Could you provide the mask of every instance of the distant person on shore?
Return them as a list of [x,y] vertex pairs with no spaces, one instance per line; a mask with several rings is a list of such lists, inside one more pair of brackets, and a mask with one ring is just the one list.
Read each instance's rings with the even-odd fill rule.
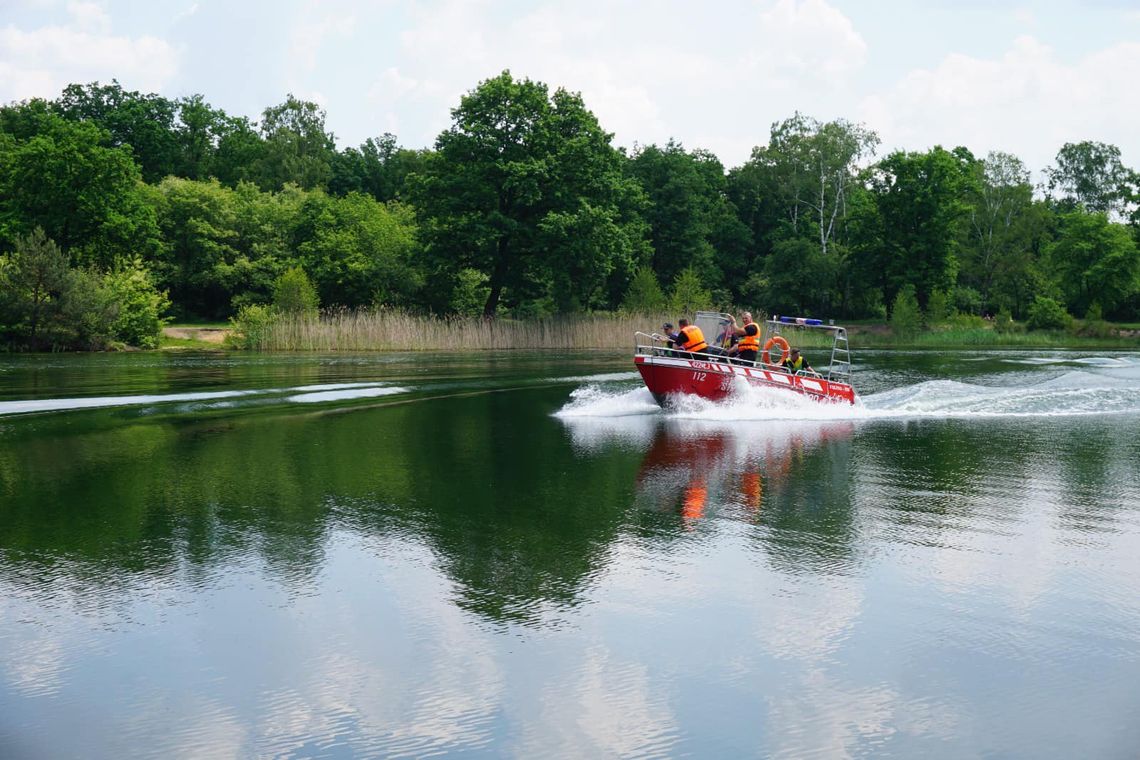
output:
[[744,311],[741,315],[743,324],[740,328],[735,327],[735,317],[732,322],[733,334],[740,339],[729,351],[729,355],[752,363],[756,361],[760,347],[759,339],[760,335],[760,327],[754,322],[750,312]]
[[783,365],[789,372],[796,373],[803,371],[814,371],[813,369],[797,348],[792,348],[787,358],[783,361]]

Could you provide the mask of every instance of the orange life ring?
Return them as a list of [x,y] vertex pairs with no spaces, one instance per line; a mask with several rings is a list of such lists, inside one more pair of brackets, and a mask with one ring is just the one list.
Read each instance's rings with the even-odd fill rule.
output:
[[779,358],[775,364],[782,364],[790,353],[790,346],[787,340],[781,336],[777,335],[769,338],[763,347],[761,358],[764,364],[773,364],[770,360],[770,349],[774,346],[779,346],[781,350]]

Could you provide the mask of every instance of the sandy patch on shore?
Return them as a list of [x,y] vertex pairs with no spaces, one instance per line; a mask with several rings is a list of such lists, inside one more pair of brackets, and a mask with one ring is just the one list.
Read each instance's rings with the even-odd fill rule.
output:
[[169,338],[185,340],[196,340],[219,345],[223,343],[226,336],[231,332],[231,328],[197,327],[163,327],[163,335]]

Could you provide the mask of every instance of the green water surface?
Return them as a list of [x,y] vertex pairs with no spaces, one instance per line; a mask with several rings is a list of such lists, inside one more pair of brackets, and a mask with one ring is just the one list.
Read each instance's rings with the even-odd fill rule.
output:
[[656,410],[622,353],[288,355],[172,354],[7,357],[0,359],[0,758],[558,756],[1132,758],[1140,751],[1140,400],[1140,354],[1021,351],[975,354],[863,353],[855,381],[865,405],[831,410],[752,393],[725,405]]

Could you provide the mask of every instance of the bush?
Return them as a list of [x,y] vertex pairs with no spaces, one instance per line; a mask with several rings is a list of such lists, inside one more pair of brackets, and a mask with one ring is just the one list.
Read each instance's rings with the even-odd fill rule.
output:
[[982,307],[982,297],[980,293],[973,288],[967,287],[956,287],[953,293],[953,306],[959,312],[970,314],[980,314]]
[[315,315],[319,305],[319,299],[315,288],[304,270],[299,267],[292,267],[280,275],[275,281],[273,287],[273,304],[281,313],[297,315]]
[[1027,327],[1032,330],[1060,330],[1068,327],[1072,319],[1062,305],[1055,300],[1046,296],[1037,296],[1028,311]]
[[157,348],[162,328],[166,321],[164,316],[170,304],[167,294],[156,289],[149,273],[138,261],[130,266],[108,274],[103,280],[113,303],[117,305],[117,314],[110,326],[112,337],[127,344],[143,348]]
[[113,326],[119,318],[120,312],[119,305],[105,281],[97,272],[90,270],[73,270],[61,306],[62,321],[70,328],[71,335],[67,341],[72,347],[84,350],[100,350],[110,347],[115,341]]
[[452,307],[456,313],[466,316],[477,316],[482,314],[490,292],[487,275],[475,269],[465,268],[457,273],[450,301]]
[[994,318],[994,331],[1000,334],[1010,334],[1016,332],[1023,331],[1023,326],[1018,324],[1013,321],[1012,316],[1008,309],[1002,308]]
[[1105,338],[1112,337],[1113,333],[1113,329],[1103,318],[1103,313],[1100,304],[1094,301],[1090,306],[1086,313],[1084,320],[1075,330],[1076,334],[1085,337]]
[[0,283],[1,320],[12,346],[34,350],[101,349],[120,343],[155,349],[164,320],[163,315],[170,304],[165,293],[156,289],[148,271],[137,261],[108,274],[69,267],[67,255],[38,229],[31,236],[17,238],[14,252],[0,260],[3,277]]
[[925,323],[930,326],[940,324],[946,321],[949,313],[948,308],[948,300],[944,291],[936,290],[931,293],[929,297],[925,314]]
[[279,315],[274,308],[263,305],[251,304],[242,307],[235,318],[231,318],[232,331],[226,340],[226,346],[254,350],[258,349],[267,343],[269,330]]
[[628,313],[647,313],[663,311],[666,307],[666,297],[652,268],[648,266],[642,266],[637,270],[623,299],[621,306],[622,311]]
[[691,314],[698,310],[707,308],[711,305],[712,299],[711,292],[703,286],[699,276],[693,268],[688,267],[676,276],[670,300],[671,311],[680,314]]
[[899,291],[894,301],[891,312],[890,323],[892,329],[895,334],[901,336],[914,336],[920,329],[923,322],[915,294],[914,286],[908,284]]
[[956,329],[985,329],[988,323],[981,317],[975,314],[971,314],[959,312],[946,319],[946,324]]

